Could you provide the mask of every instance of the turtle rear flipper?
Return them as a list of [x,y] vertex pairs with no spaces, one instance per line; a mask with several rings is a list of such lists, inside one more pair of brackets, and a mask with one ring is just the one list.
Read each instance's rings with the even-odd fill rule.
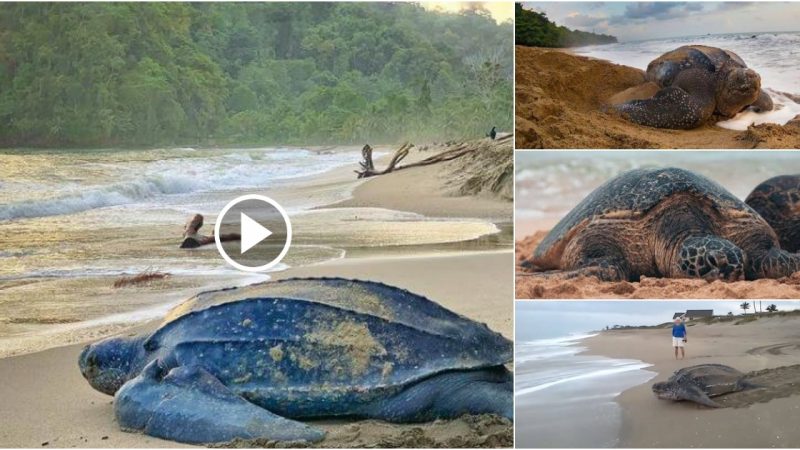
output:
[[205,369],[195,366],[181,366],[168,371],[157,361],[152,361],[139,376],[125,384],[115,395],[115,414],[120,425],[124,430],[139,431],[152,436],[182,442],[199,444],[231,441],[236,438],[248,439],[263,438],[280,441],[319,441],[325,436],[324,432],[299,422],[283,418],[257,406],[236,395]]

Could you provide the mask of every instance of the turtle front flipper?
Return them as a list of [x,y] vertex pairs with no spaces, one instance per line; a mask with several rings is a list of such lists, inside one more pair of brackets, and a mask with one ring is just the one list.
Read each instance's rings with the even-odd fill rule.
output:
[[690,401],[712,408],[720,408],[723,406],[713,401],[703,390],[696,386],[692,385],[679,389],[678,394],[679,398],[683,400]]
[[759,92],[759,95],[756,101],[750,105],[754,111],[759,112],[763,112],[772,111],[774,108],[774,104],[770,96],[762,88]]
[[[679,87],[670,86],[659,91],[654,97],[644,100],[635,100],[614,106],[615,110],[631,121],[638,124],[657,128],[676,129],[690,129],[698,127],[709,118],[711,114],[708,110],[708,104],[699,102],[688,93]],[[713,112],[713,102],[710,110]]]
[[691,69],[680,72],[671,85],[660,90],[651,98],[642,100],[634,100],[613,106],[615,110],[634,123],[658,128],[675,129],[690,129],[698,127],[711,117],[716,107],[716,98],[715,80],[712,74],[700,69]]
[[196,366],[181,366],[168,370],[157,360],[150,363],[139,376],[125,384],[115,395],[115,412],[117,420],[124,430],[139,431],[152,436],[180,442],[199,444],[231,441],[236,438],[249,439],[261,438],[280,441],[319,441],[325,436],[324,432],[299,422],[280,417],[247,401],[234,393],[203,368]]

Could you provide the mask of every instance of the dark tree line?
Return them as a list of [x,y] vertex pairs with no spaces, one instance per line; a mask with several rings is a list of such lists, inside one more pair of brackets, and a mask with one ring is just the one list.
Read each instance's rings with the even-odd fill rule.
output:
[[427,11],[415,4],[303,3],[9,3],[0,8],[0,146],[78,146],[200,144],[287,144],[393,142],[407,139],[480,137],[495,124],[501,129],[512,129],[512,23],[498,24],[482,11],[447,14]]
[[578,30],[571,30],[563,26],[559,26],[549,20],[545,14],[524,9],[520,3],[515,3],[515,20],[516,24],[515,41],[517,45],[545,47],[571,47],[600,44],[616,43],[618,38],[608,35],[591,33]]

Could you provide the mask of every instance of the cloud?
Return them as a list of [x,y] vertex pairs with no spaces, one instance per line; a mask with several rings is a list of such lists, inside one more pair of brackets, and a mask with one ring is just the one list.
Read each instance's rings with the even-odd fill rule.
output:
[[687,17],[690,13],[702,11],[703,7],[702,3],[692,2],[635,2],[627,5],[623,14],[611,17],[609,22],[612,24],[627,24],[633,22],[650,21],[652,20],[661,21]]
[[564,20],[564,24],[567,26],[578,27],[594,27],[600,24],[608,21],[608,16],[593,16],[575,12],[574,12],[567,15]]

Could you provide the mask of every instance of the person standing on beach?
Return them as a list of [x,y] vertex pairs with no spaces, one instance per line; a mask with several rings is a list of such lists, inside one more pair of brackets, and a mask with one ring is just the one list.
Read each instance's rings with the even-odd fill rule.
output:
[[675,318],[674,323],[672,329],[672,340],[674,349],[675,359],[678,359],[678,354],[680,349],[681,359],[685,358],[685,352],[684,347],[687,340],[687,333],[686,328],[681,318]]

